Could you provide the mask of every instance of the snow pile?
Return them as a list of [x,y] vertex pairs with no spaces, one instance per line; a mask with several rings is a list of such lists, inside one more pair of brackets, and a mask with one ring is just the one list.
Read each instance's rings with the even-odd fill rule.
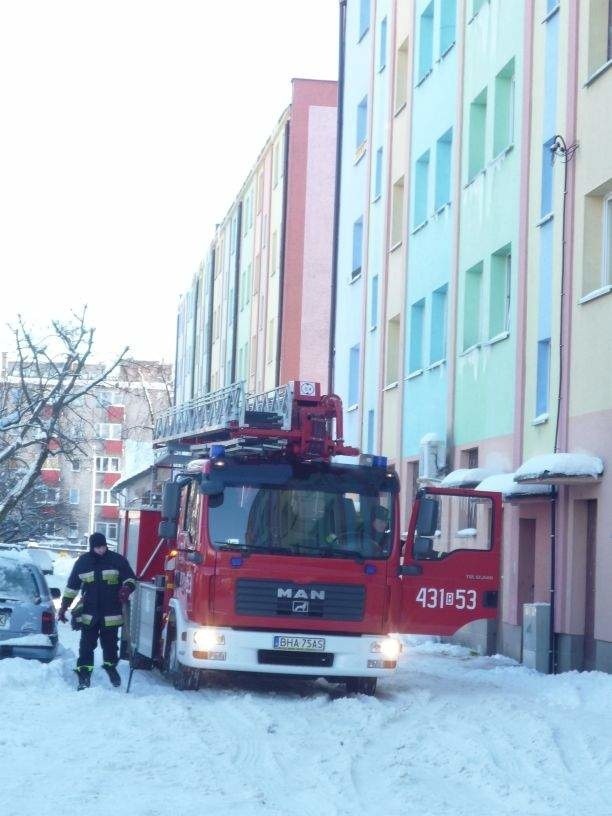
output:
[[484,479],[497,473],[497,471],[486,468],[466,468],[464,469],[458,469],[451,472],[443,479],[440,485],[441,487],[462,488],[471,488],[476,486]]
[[528,460],[518,468],[515,474],[515,480],[519,482],[536,479],[540,480],[557,478],[598,479],[603,474],[604,466],[602,460],[597,457],[584,454],[557,453],[537,456]]
[[541,495],[549,495],[552,491],[551,485],[542,484],[530,484],[518,483],[514,481],[515,474],[509,473],[490,476],[479,483],[476,489],[480,491],[493,492],[500,492],[504,499],[508,499]]
[[[120,663],[124,689],[112,689],[97,657],[90,690],[76,693],[73,669],[79,636],[66,625],[60,625],[61,652],[50,665],[16,658],[0,660],[0,763],[0,813],[38,816],[58,810],[83,811],[89,816],[228,816],[412,816],[579,816],[609,816],[612,785],[612,677],[601,673],[572,673],[551,677],[524,668],[508,658],[475,656],[468,648],[407,636],[398,674],[379,683],[378,697],[345,696],[342,688],[319,682],[212,673],[201,692],[177,692],[155,673],[136,672],[129,696],[124,693],[128,667]],[[62,586],[73,559],[58,557],[53,581]]]
[[17,646],[21,647],[25,646],[36,647],[50,647],[53,645],[50,639],[47,635],[39,634],[28,634],[30,635],[25,635],[3,640],[1,643],[2,647],[9,646]]

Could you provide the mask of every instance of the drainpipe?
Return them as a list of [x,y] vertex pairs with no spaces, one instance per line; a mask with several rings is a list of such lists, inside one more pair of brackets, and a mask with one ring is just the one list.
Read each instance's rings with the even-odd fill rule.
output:
[[339,224],[341,181],[341,169],[343,122],[343,106],[345,59],[346,16],[346,8],[347,0],[341,0],[339,8],[340,17],[339,28],[339,66],[336,153],[335,182],[335,194],[333,237],[330,325],[329,352],[328,387],[329,394],[334,392],[335,333],[336,320],[338,258]]
[[556,528],[557,488],[553,486],[550,504],[550,587],[549,593],[550,599],[549,643],[549,673],[554,675],[557,671],[557,656],[555,632],[555,587],[556,581],[555,577],[556,561]]

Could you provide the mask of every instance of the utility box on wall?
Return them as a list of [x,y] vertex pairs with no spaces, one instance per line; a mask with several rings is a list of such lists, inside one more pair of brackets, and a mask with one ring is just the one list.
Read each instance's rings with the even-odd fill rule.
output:
[[523,632],[522,661],[524,665],[543,673],[549,673],[550,633],[550,605],[543,603],[530,603],[523,605]]

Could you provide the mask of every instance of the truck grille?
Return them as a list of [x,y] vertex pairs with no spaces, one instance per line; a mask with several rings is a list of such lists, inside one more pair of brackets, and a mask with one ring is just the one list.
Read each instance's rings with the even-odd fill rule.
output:
[[313,667],[329,667],[333,666],[334,656],[332,653],[322,653],[304,652],[285,650],[263,650],[258,650],[258,663],[266,665],[304,666]]
[[289,581],[238,579],[236,583],[235,614],[266,617],[273,616],[287,616],[300,619],[309,619],[351,621],[363,620],[365,601],[365,587],[361,585],[311,584],[299,584]]

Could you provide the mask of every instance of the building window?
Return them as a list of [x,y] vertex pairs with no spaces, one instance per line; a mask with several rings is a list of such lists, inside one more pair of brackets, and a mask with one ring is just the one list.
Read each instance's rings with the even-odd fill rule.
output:
[[72,539],[76,539],[78,536],[78,526],[76,522],[70,522],[69,527],[68,538]]
[[404,203],[404,176],[397,180],[393,186],[391,224],[391,247],[397,246],[402,241],[403,229]]
[[264,175],[262,170],[258,175],[257,192],[257,213],[259,214],[263,207],[264,185]]
[[44,486],[36,491],[36,504],[51,505],[58,504],[60,500],[60,492],[59,488]]
[[452,129],[450,129],[437,141],[436,150],[436,168],[435,191],[435,211],[440,209],[450,202],[451,178],[452,135]]
[[273,149],[273,187],[276,188],[278,184],[279,176],[279,164],[280,144],[276,144]]
[[370,329],[373,329],[377,327],[378,317],[378,295],[379,279],[378,275],[373,275],[371,282],[371,290],[370,313]]
[[95,531],[101,533],[105,536],[108,541],[117,541],[118,533],[118,524],[111,522],[106,523],[102,522],[98,522],[95,526]]
[[602,285],[605,286],[612,285],[612,195],[608,195],[603,202],[603,230]]
[[415,167],[414,200],[414,208],[413,227],[416,228],[423,224],[427,220],[428,204],[428,191],[430,154],[427,150],[418,160]]
[[548,411],[550,372],[550,338],[546,338],[538,341],[537,352],[537,368],[536,391],[536,416],[540,416],[545,415]]
[[94,499],[96,505],[109,505],[116,506],[118,503],[117,499],[112,495],[110,490],[102,489],[95,490],[95,495]]
[[591,194],[585,197],[583,267],[582,295],[586,295],[612,285],[612,195],[603,196]]
[[485,142],[487,107],[487,90],[485,87],[470,105],[469,136],[468,177],[468,181],[473,180],[476,175],[484,169],[485,163]]
[[423,299],[411,305],[410,324],[409,366],[409,372],[412,373],[422,370],[423,366],[423,335],[425,304],[425,300]]
[[360,346],[358,344],[350,348],[349,357],[349,371],[348,394],[348,404],[350,408],[358,404],[359,396],[360,366]]
[[383,154],[383,149],[381,146],[376,153],[375,168],[374,191],[374,200],[378,199],[381,195],[382,191],[382,176]]
[[79,472],[81,469],[81,462],[78,460],[74,460],[76,461],[71,462],[72,471],[75,472]]
[[273,275],[277,272],[278,268],[278,234],[275,230],[272,234],[271,245],[271,274]]
[[115,423],[98,423],[98,438],[106,440],[121,440],[122,427],[121,424]]
[[120,459],[117,457],[96,457],[96,472],[120,472]]
[[368,410],[367,427],[367,433],[366,452],[373,455],[374,449],[374,435],[375,417],[375,413],[373,409]]
[[370,0],[360,0],[359,32],[359,40],[366,34],[369,29],[370,23]]
[[588,5],[588,72],[590,76],[612,59],[612,0],[589,0]]
[[409,62],[408,39],[405,39],[397,50],[395,85],[395,112],[397,113],[407,102],[408,72]]
[[440,55],[442,56],[448,52],[454,43],[456,38],[456,8],[457,0],[441,0],[440,15]]
[[447,310],[447,285],[433,291],[432,300],[430,342],[430,353],[429,358],[431,364],[443,361],[446,357],[446,332]]
[[541,187],[541,203],[540,214],[542,218],[550,214],[553,208],[552,198],[553,192],[553,174],[554,170],[552,149],[555,142],[554,137],[544,142],[542,156]]
[[419,37],[419,54],[418,77],[418,82],[420,82],[431,72],[433,63],[433,2],[431,2],[422,13],[420,18]]
[[386,386],[398,382],[399,378],[400,344],[400,316],[396,315],[388,321],[387,330],[386,364],[385,381]]
[[273,318],[269,320],[268,328],[267,349],[267,362],[269,363],[273,362],[274,356],[274,349],[276,344],[275,327],[275,319]]
[[495,80],[494,140],[493,149],[495,157],[500,154],[513,144],[514,138],[515,78],[515,64],[513,58],[497,76]]
[[480,336],[481,301],[482,287],[483,263],[480,262],[466,272],[465,278],[464,299],[463,347],[464,351],[478,344]]
[[387,40],[387,19],[385,16],[381,21],[380,25],[379,42],[378,70],[381,71],[385,68],[386,64]]
[[493,338],[510,331],[511,278],[512,257],[510,244],[508,245],[491,256],[491,270],[489,316],[489,337]]
[[353,257],[351,278],[354,279],[361,274],[362,266],[363,234],[363,219],[359,218],[353,225]]
[[358,149],[365,143],[367,136],[367,123],[368,103],[367,96],[360,101],[357,107],[356,130],[356,149]]
[[78,488],[69,488],[69,496],[68,500],[69,504],[74,505],[78,505],[80,501],[80,492]]

